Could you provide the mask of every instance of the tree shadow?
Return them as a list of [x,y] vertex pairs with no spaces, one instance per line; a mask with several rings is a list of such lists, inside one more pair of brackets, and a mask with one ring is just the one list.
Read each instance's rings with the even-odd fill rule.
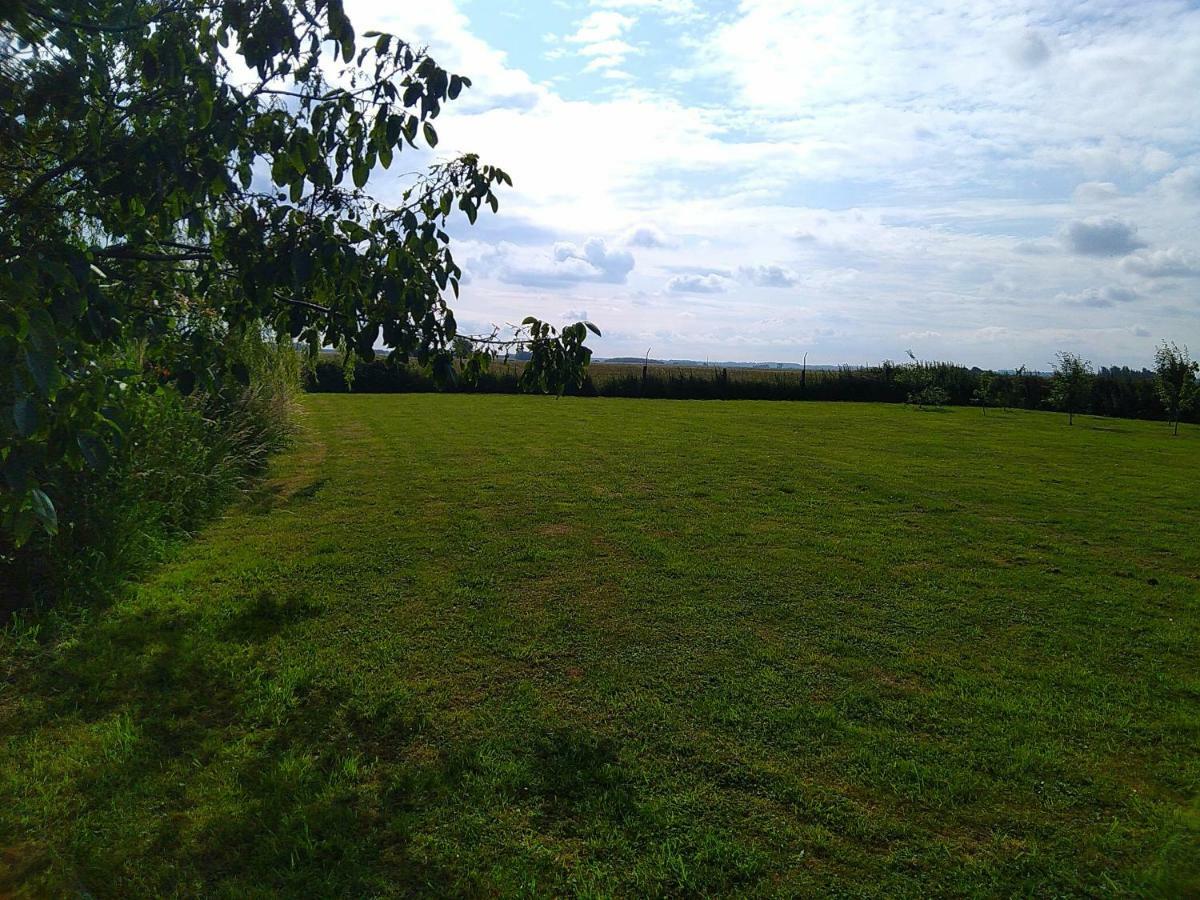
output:
[[[367,690],[278,651],[290,628],[303,628],[321,609],[302,596],[261,590],[227,610],[190,605],[113,608],[75,625],[68,645],[19,672],[13,685],[28,702],[0,721],[0,739],[39,735],[58,738],[83,760],[54,786],[38,786],[35,757],[18,754],[9,762],[28,795],[0,798],[11,810],[0,814],[0,846],[22,846],[22,862],[9,877],[15,891],[85,891],[101,897],[133,889],[129,872],[138,871],[138,889],[165,894],[193,891],[308,896],[364,896],[392,892],[445,895],[496,892],[487,871],[465,873],[446,856],[431,855],[421,840],[429,827],[447,828],[454,809],[484,809],[501,802],[479,786],[499,783],[501,791],[535,807],[539,834],[587,838],[595,829],[640,830],[636,790],[613,739],[579,726],[535,727],[527,735],[506,731],[508,742],[498,752],[494,735],[482,734],[422,755],[411,750],[430,730],[429,708],[402,685],[371,684]],[[93,753],[89,732],[122,721],[129,737],[120,753]],[[5,833],[22,821],[29,833]],[[455,836],[466,847],[470,836]]]

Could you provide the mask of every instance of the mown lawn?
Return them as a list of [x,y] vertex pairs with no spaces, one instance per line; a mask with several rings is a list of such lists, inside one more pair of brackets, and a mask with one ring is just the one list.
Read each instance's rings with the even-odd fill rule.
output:
[[260,494],[211,527],[112,606],[77,604],[9,628],[0,648],[0,891],[106,896],[645,895],[1183,895],[1200,893],[1200,429],[1187,426],[1175,440],[1163,424],[961,409],[936,414],[875,405],[581,400],[504,396],[309,396],[304,436]]

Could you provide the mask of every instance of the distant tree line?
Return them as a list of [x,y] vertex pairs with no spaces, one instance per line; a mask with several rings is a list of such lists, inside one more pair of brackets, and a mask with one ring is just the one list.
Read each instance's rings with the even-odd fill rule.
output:
[[[1058,409],[1070,415],[1081,414],[1200,423],[1200,411],[1189,401],[1195,394],[1195,365],[1184,350],[1164,344],[1155,370],[1105,366],[1097,370],[1072,354],[1060,354],[1054,374],[1025,371],[994,372],[947,362],[884,362],[879,365],[808,371],[592,363],[580,387],[566,389],[567,395],[709,400],[802,400],[910,403],[915,406],[972,405],[988,409]],[[414,367],[390,365],[382,360],[354,364],[351,382],[347,383],[347,370],[340,360],[320,360],[310,371],[307,381],[309,391],[378,393],[444,391],[487,393],[518,393],[522,363],[495,364],[472,384],[438,385],[428,374]],[[1168,362],[1177,386],[1164,394],[1164,362]]]

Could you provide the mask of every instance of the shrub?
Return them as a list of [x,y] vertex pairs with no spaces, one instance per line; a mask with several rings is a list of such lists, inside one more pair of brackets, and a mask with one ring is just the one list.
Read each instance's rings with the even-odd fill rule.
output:
[[[184,396],[172,387],[129,391],[121,404],[122,437],[97,450],[108,458],[101,470],[60,468],[52,477],[61,498],[57,534],[37,533],[17,550],[9,540],[0,546],[0,613],[28,605],[48,605],[66,596],[92,597],[112,589],[121,579],[159,558],[174,539],[192,531],[234,497],[265,467],[268,456],[286,443],[292,430],[293,410],[300,385],[300,357],[290,345],[277,345],[248,338],[229,349],[246,365],[250,384]],[[137,347],[106,363],[110,369],[126,369],[139,363]]]
[[928,385],[909,394],[907,401],[910,405],[915,405],[918,409],[939,408],[949,404],[949,394],[942,388],[936,385]]

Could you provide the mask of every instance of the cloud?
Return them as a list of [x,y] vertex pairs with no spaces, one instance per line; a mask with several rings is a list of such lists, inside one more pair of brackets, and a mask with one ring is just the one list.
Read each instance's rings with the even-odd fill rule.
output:
[[637,19],[611,10],[600,10],[591,13],[580,22],[577,31],[565,39],[569,42],[579,44],[578,55],[590,59],[583,69],[583,73],[597,73],[607,78],[630,79],[630,75],[620,69],[627,56],[641,53],[640,49],[623,40],[622,36],[636,24]]
[[1152,333],[1147,329],[1140,326],[1136,326],[1130,330],[1134,336],[1143,338],[1152,336]]
[[1059,252],[1059,246],[1053,243],[1045,241],[1023,241],[1014,245],[1012,249],[1014,253],[1030,256],[1046,256],[1055,254]]
[[562,313],[561,318],[572,322],[579,321],[589,321],[589,316],[586,309],[569,309]]
[[1133,224],[1114,217],[1107,217],[1075,221],[1068,224],[1061,234],[1067,247],[1072,253],[1088,256],[1107,257],[1124,256],[1148,245],[1137,238],[1137,228]]
[[1014,62],[1023,67],[1032,69],[1042,65],[1050,58],[1051,52],[1046,42],[1036,30],[1028,29],[1010,43],[1008,50],[1010,57]]
[[[1179,277],[1200,251],[1200,139],[1195,130],[1194,99],[1200,92],[1200,8],[1173,0],[1137,0],[1136,15],[1114,1],[1057,3],[1033,13],[1015,0],[961,7],[948,1],[846,0],[814,5],[784,0],[739,0],[675,26],[670,17],[688,5],[648,0],[531,1],[520,8],[530,29],[525,42],[494,28],[496,9],[458,0],[415,5],[348,0],[355,26],[392,31],[428,48],[438,62],[476,83],[438,119],[439,148],[371,178],[384,202],[399,202],[406,176],[434,156],[473,152],[508,171],[516,184],[500,193],[501,213],[451,227],[456,255],[473,278],[454,308],[462,320],[496,321],[533,314],[552,321],[564,309],[587,307],[606,333],[606,354],[645,350],[609,340],[609,334],[652,335],[669,326],[672,346],[654,337],[658,356],[799,359],[777,341],[832,328],[817,361],[866,361],[896,354],[896,334],[930,330],[921,353],[999,368],[1047,358],[1057,346],[1075,346],[1099,361],[1144,365],[1147,342],[1129,333],[1132,323],[1200,345],[1194,278]],[[804,291],[756,286],[751,273],[762,260],[796,267]],[[1050,51],[1048,60],[1017,59],[1027,24]],[[1135,304],[1091,288],[1123,281],[1144,297]],[[584,246],[593,234],[608,240],[602,266],[589,261]],[[1124,232],[1097,236],[1095,215],[1120,218]],[[606,258],[619,250],[632,253],[627,273]],[[570,241],[574,251],[561,260],[551,252],[554,240]],[[541,56],[552,47],[571,56],[550,65]],[[750,327],[767,320],[792,322],[782,331]],[[588,20],[594,12],[618,12],[625,20]],[[1067,305],[1066,301],[1111,303],[1110,310]],[[542,41],[547,26],[563,37]],[[658,233],[633,234],[648,222]],[[1071,242],[1069,223],[1083,221]]]
[[1142,159],[1142,164],[1143,168],[1150,172],[1155,173],[1162,172],[1171,169],[1176,163],[1175,157],[1171,154],[1159,148],[1149,148],[1144,153]]
[[1119,197],[1120,193],[1116,185],[1110,182],[1084,182],[1077,186],[1072,195],[1076,203],[1103,203]]
[[613,57],[622,58],[627,55],[639,52],[637,48],[622,40],[613,39],[587,44],[578,51],[582,55],[594,57]]
[[693,0],[592,0],[591,6],[612,9],[628,9],[677,15],[695,12],[695,5]]
[[1109,286],[1101,289],[1092,288],[1073,294],[1060,294],[1056,299],[1069,306],[1079,306],[1093,308],[1108,308],[1120,303],[1129,303],[1137,300],[1137,294],[1130,289],[1118,286]]
[[634,258],[629,251],[608,249],[603,239],[594,237],[587,240],[581,247],[564,241],[555,245],[550,259],[542,259],[526,265],[507,264],[500,268],[499,280],[508,283],[532,286],[549,286],[588,282],[595,283],[623,284],[634,267]]
[[670,247],[671,243],[661,229],[652,224],[642,224],[633,227],[627,231],[621,242],[626,246],[639,247],[651,249]]
[[1191,199],[1200,198],[1200,165],[1192,165],[1179,168],[1160,179],[1159,187],[1169,195]]
[[1127,257],[1122,262],[1122,270],[1148,278],[1189,277],[1200,277],[1200,256],[1177,248],[1141,252]]
[[758,266],[744,266],[739,268],[739,275],[745,280],[756,286],[765,287],[783,288],[790,287],[796,284],[798,280],[797,275],[789,269],[776,265],[762,265]]
[[579,25],[577,31],[565,39],[574,43],[593,44],[612,40],[621,36],[635,24],[636,19],[614,11],[603,10],[590,13]]
[[674,275],[667,283],[667,290],[672,293],[687,293],[708,294],[725,292],[729,281],[721,275],[713,274]]

